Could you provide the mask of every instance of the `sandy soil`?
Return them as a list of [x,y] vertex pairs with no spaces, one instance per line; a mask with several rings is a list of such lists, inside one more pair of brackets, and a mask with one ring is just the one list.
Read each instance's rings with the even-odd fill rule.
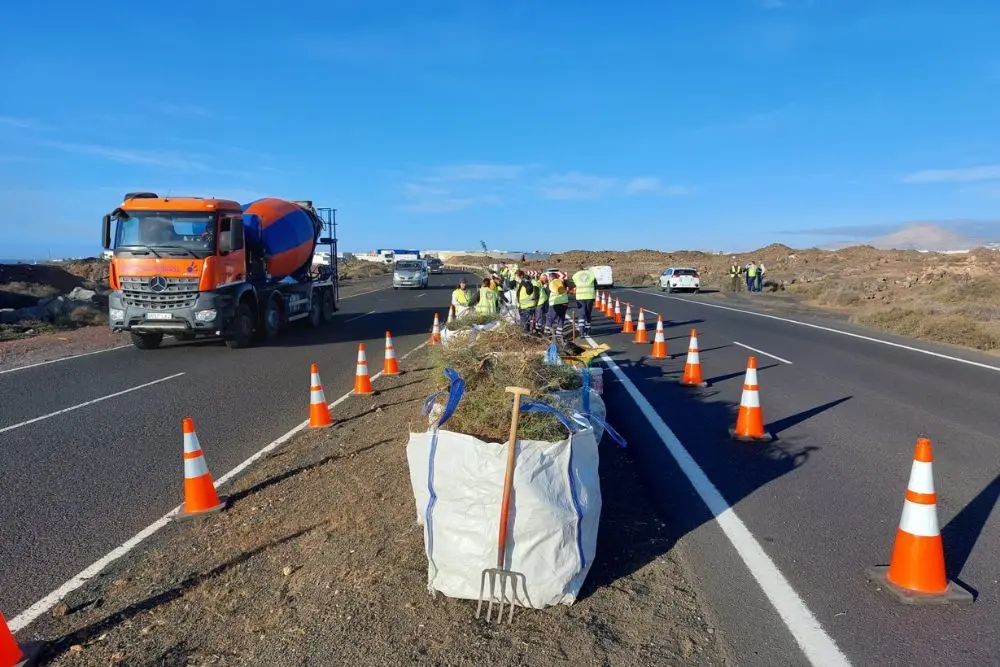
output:
[[[428,361],[419,353],[404,363],[404,375],[378,379],[375,397],[353,397],[337,409],[335,428],[305,433],[257,465],[229,489],[230,505],[225,512],[192,521],[174,522],[71,596],[55,612],[40,619],[20,637],[48,639],[47,656],[53,665],[93,667],[111,665],[342,665],[382,667],[389,665],[545,665],[601,666],[732,664],[689,579],[685,565],[644,495],[628,450],[602,445],[601,473],[604,504],[597,556],[581,599],[575,605],[538,611],[518,609],[512,626],[491,626],[474,619],[475,603],[428,595],[422,529],[417,525],[405,454],[408,423],[419,418],[419,404],[433,389]],[[202,441],[211,467],[213,443]]]

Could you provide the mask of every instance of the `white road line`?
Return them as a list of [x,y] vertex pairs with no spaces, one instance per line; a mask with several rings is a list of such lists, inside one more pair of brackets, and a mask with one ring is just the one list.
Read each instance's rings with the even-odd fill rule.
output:
[[8,426],[0,428],[0,434],[11,431],[38,422],[85,407],[144,388],[179,377],[185,374],[184,371],[176,374],[165,377],[121,391],[104,396],[28,420]]
[[354,317],[348,319],[344,321],[345,324],[362,318],[376,313],[376,311],[370,311],[370,312],[358,315]]
[[131,347],[131,345],[122,345],[114,347],[88,352],[30,364],[14,368],[4,370],[0,370],[0,375],[60,362],[82,357],[89,356]]
[[384,287],[376,289],[349,295],[347,296],[343,296],[339,297],[339,300],[343,300],[377,292],[384,291],[390,288],[388,287]]
[[762,313],[715,304],[646,292],[628,288],[632,291],[647,294],[658,297],[672,299],[686,303],[736,312],[775,320],[838,334],[927,355],[994,371],[1000,372],[1000,367],[974,361],[898,343],[820,325]]
[[749,346],[744,344],[737,341],[732,341],[734,344],[757,353],[787,364],[791,365],[794,363],[780,357]]
[[[811,664],[829,666],[850,666],[848,660],[807,607],[746,526],[645,397],[608,355],[603,353],[599,356],[624,387],[657,434],[714,517],[716,521],[780,616]],[[587,336],[587,342],[596,348],[596,342]]]
[[[42,615],[48,612],[68,595],[82,586],[116,560],[127,554],[145,540],[167,525],[180,509],[179,505],[73,577],[58,588],[33,604],[8,622],[9,629],[15,633],[26,627]],[[214,484],[217,489],[264,456],[289,440],[308,426],[308,419],[272,442],[216,480]],[[353,393],[349,392],[328,405],[332,408],[347,400]],[[399,358],[405,359],[425,346],[428,342],[424,342]],[[373,381],[382,376],[382,371],[370,376]]]
[[426,296],[426,292],[425,292],[417,295],[416,298],[420,298]]

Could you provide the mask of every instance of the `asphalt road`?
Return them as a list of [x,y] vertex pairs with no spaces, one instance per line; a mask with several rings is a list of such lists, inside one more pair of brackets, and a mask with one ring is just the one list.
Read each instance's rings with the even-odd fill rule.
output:
[[159,518],[183,500],[181,418],[192,416],[212,474],[218,478],[308,417],[309,365],[318,362],[329,402],[352,390],[358,343],[364,341],[371,374],[382,369],[385,330],[391,330],[399,357],[428,339],[435,310],[445,317],[455,275],[432,275],[428,290],[392,290],[385,278],[379,291],[351,297],[352,289],[342,289],[340,309],[331,324],[313,330],[303,325],[287,331],[272,345],[233,352],[219,342],[172,343],[152,352],[127,348],[0,375],[0,454],[3,471],[0,495],[0,606],[9,619]]
[[[791,316],[813,327],[718,307],[729,302],[711,296],[671,297],[648,291],[615,290],[623,298],[664,315],[672,360],[656,361],[598,314],[594,336],[612,346],[611,357],[669,426],[850,662],[856,665],[1000,665],[1000,558],[1000,519],[994,509],[1000,488],[997,436],[1000,424],[1000,359],[869,332],[818,316]],[[384,330],[391,329],[400,355],[426,340],[435,309],[443,313],[455,275],[433,276],[430,290],[395,292],[389,289],[344,299],[335,323],[323,329],[288,332],[272,346],[233,352],[216,343],[181,344],[153,352],[125,349],[0,375],[0,450],[5,474],[0,499],[0,606],[10,618],[181,502],[180,419],[194,417],[212,474],[217,478],[302,421],[307,415],[308,364],[319,362],[329,401],[351,390],[358,341],[366,342],[371,372],[381,369]],[[805,654],[658,436],[619,382],[605,372],[609,419],[627,438],[650,494],[673,534],[707,604],[706,613],[741,665],[806,665]],[[904,608],[864,579],[864,568],[888,562],[917,436],[925,434],[934,439],[936,485],[949,574],[978,592],[971,608]],[[735,420],[749,348],[757,348],[765,419],[778,441],[767,446],[732,442],[725,431]],[[691,327],[698,327],[708,389],[688,390],[677,386]],[[983,364],[986,368],[814,327],[829,327]]]
[[[804,321],[812,327],[717,307],[728,302],[712,296],[668,296],[656,291],[618,289],[620,298],[663,315],[671,360],[648,360],[649,346],[634,344],[602,315],[595,315],[595,338],[612,346],[611,358],[654,407],[731,506],[840,650],[854,665],[1000,665],[1000,513],[994,509],[1000,490],[1000,359],[867,331],[815,315]],[[632,417],[636,405],[610,373],[605,372],[609,416],[628,438],[654,500],[679,541],[724,636],[734,648],[741,665],[807,664],[803,652],[646,420]],[[905,607],[865,580],[864,568],[889,562],[917,436],[929,435],[935,447],[934,473],[948,572],[979,595],[972,607]],[[757,354],[764,418],[777,440],[769,445],[735,443],[728,438],[727,428],[734,424],[748,355]],[[679,387],[691,327],[698,329],[702,363],[710,388],[695,390]],[[986,368],[817,328],[824,326],[994,367]]]

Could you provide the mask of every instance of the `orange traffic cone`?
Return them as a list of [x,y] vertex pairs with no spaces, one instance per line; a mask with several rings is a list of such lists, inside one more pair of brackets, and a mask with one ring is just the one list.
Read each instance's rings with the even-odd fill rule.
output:
[[390,331],[386,331],[384,362],[383,375],[399,375],[400,371]]
[[313,363],[310,370],[310,391],[309,424],[309,428],[322,428],[331,426],[333,422],[325,396],[317,364]]
[[23,652],[8,627],[4,617],[0,613],[0,667],[13,667],[19,664],[24,656]]
[[622,333],[634,333],[635,330],[633,324],[630,304],[627,303],[626,306],[624,325],[622,329]]
[[757,362],[755,356],[749,356],[743,390],[735,428],[730,429],[730,436],[734,439],[742,441],[770,442],[774,436],[764,431],[764,423],[760,400],[757,372]]
[[633,340],[633,343],[648,343],[647,329],[646,328],[644,313],[644,309],[640,307],[639,312],[637,326]]
[[975,599],[971,593],[947,578],[942,540],[937,517],[936,498],[932,469],[933,461],[932,442],[926,438],[919,438],[916,445],[910,476],[905,495],[901,519],[897,531],[890,565],[867,568],[868,578],[881,584],[902,603],[941,604],[946,603],[969,604]]
[[433,346],[441,342],[440,327],[438,314],[435,312],[432,331],[429,343]]
[[708,383],[703,380],[697,334],[697,330],[692,328],[691,333],[687,357],[680,385],[687,387],[707,387]]
[[602,306],[602,312],[609,317],[613,315],[611,304],[611,298],[609,294],[605,294]]
[[[355,381],[353,393],[359,395],[365,395],[373,393],[372,383],[369,374],[366,357],[364,343],[359,343]],[[435,316],[435,327],[437,324],[437,316]]]
[[219,511],[224,507],[224,500],[219,497],[216,490],[195,430],[192,418],[184,418],[182,422],[183,438],[184,482],[185,501],[183,509],[178,516],[187,517]]
[[614,308],[614,322],[618,324],[622,324],[622,315],[620,307],[620,299],[616,298]]
[[657,323],[652,348],[651,358],[656,359],[666,359],[668,355],[667,343],[664,334],[662,316],[658,316]]
[[455,313],[455,308],[453,304],[449,306],[449,312],[446,324],[453,324],[456,318]]

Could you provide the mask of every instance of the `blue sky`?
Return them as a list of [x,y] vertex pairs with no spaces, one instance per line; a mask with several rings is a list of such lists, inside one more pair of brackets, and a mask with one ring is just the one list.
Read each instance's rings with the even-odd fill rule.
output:
[[338,208],[343,249],[386,247],[493,247],[526,250],[575,248],[744,249],[779,241],[800,247],[840,240],[830,227],[854,234],[918,220],[997,221],[1000,194],[1000,3],[984,1],[755,0],[608,2],[429,0],[410,2],[355,0],[268,3],[176,0],[170,3],[59,2],[5,3],[0,22],[0,257],[97,253],[100,219],[129,189],[247,199],[265,196],[306,199]]

